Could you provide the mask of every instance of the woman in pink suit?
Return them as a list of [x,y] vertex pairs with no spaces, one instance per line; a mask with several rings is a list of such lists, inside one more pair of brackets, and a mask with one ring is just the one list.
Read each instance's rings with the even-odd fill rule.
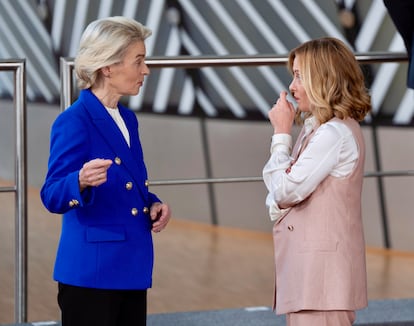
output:
[[[275,221],[273,232],[275,252],[275,295],[274,306],[277,314],[286,314],[287,326],[333,326],[352,325],[355,319],[355,310],[367,307],[367,294],[364,235],[361,214],[361,203],[365,150],[363,137],[359,124],[370,111],[370,97],[365,87],[363,74],[353,54],[342,41],[332,38],[322,38],[304,43],[291,51],[289,55],[288,67],[294,77],[289,89],[297,104],[297,110],[286,98],[287,93],[283,91],[268,115],[274,130],[270,149],[271,155],[263,170],[264,181],[268,190],[266,201],[271,219]],[[296,115],[296,121],[304,121],[304,125],[292,150],[291,130]]]

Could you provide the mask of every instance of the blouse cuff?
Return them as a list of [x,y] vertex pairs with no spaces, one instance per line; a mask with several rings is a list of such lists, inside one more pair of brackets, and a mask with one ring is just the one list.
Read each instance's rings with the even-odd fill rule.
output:
[[272,137],[270,152],[271,154],[275,152],[276,151],[290,153],[292,148],[292,136],[289,134],[274,134]]

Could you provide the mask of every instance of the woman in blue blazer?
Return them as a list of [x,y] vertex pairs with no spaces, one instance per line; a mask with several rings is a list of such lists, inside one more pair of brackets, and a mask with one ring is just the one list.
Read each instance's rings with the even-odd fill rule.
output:
[[135,113],[118,103],[121,96],[137,95],[149,70],[145,63],[146,54],[144,40],[151,34],[150,30],[136,21],[121,16],[93,21],[86,29],[81,39],[78,55],[75,60],[75,69],[81,93],[78,99],[67,109],[58,116],[52,127],[48,170],[45,182],[41,190],[41,198],[46,208],[53,213],[63,214],[62,229],[54,270],[54,278],[59,284],[58,302],[61,309],[63,326],[111,326],[146,325],[147,306],[147,289],[151,287],[153,263],[153,247],[151,231],[158,232],[165,228],[171,215],[169,206],[148,190],[148,179],[138,132],[138,123]]

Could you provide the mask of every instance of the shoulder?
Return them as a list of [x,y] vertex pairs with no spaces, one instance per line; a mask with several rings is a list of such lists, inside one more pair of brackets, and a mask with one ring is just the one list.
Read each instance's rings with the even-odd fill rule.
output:
[[352,131],[343,120],[337,119],[332,119],[327,122],[322,124],[318,129],[317,132],[319,133],[323,132],[325,134],[329,134],[337,138],[345,137],[351,135],[352,135]]
[[325,123],[321,124],[315,132],[314,136],[311,141],[313,143],[319,143],[325,146],[330,147],[340,147],[343,143],[353,142],[354,136],[352,130],[348,127],[346,123],[339,119],[333,119]]
[[97,111],[97,108],[101,108],[102,104],[98,101],[95,95],[88,89],[85,89],[80,91],[79,97],[66,109],[58,117],[71,118],[75,118],[77,117],[81,119],[87,117],[90,110],[90,115],[94,115]]
[[74,103],[60,113],[59,114],[57,118],[59,119],[66,118],[74,117],[81,114],[83,104],[78,98]]
[[87,113],[84,109],[84,103],[78,99],[73,104],[63,111],[59,113],[55,120],[53,124],[53,128],[63,127],[66,128],[78,128],[86,122]]

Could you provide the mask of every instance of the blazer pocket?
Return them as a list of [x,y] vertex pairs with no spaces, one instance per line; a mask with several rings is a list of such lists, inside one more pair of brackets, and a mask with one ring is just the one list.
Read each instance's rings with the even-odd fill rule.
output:
[[337,250],[338,241],[331,240],[327,240],[325,241],[304,241],[300,249],[300,252],[324,251],[333,252]]
[[92,227],[88,227],[86,237],[87,235],[87,241],[90,242],[95,242],[118,241],[124,241],[126,238],[125,230],[123,226],[96,226]]

